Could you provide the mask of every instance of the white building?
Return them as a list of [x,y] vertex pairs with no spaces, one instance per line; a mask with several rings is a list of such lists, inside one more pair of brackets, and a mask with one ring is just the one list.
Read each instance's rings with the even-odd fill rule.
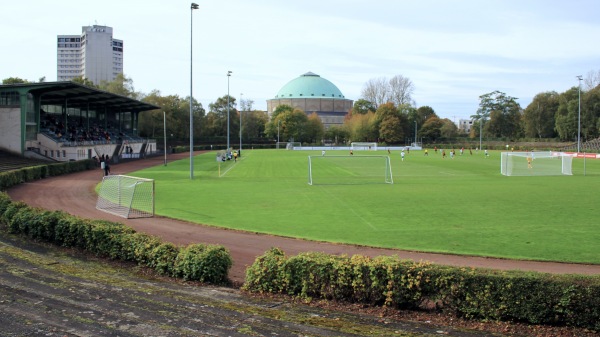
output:
[[81,35],[57,35],[57,81],[68,81],[76,77],[83,77],[91,81],[95,84],[99,84],[102,81],[113,81],[119,73],[123,73],[123,41],[114,39],[112,35],[112,27],[95,25],[91,26],[83,26]]

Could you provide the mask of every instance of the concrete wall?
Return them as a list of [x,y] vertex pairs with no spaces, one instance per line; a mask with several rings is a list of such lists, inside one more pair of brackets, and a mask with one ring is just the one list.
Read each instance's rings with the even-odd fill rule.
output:
[[19,155],[22,155],[23,150],[21,146],[22,133],[21,132],[21,107],[0,107],[0,148]]

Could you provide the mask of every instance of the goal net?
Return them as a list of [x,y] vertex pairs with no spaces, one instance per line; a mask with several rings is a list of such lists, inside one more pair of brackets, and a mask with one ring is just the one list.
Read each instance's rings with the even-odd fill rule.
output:
[[323,155],[321,156],[308,156],[308,184],[312,185],[357,184],[393,184],[391,165],[389,156],[369,156],[343,155],[335,156]]
[[351,149],[354,150],[371,150],[376,151],[377,149],[377,143],[375,142],[352,142],[351,145]]
[[126,218],[152,217],[154,214],[154,180],[122,175],[110,175],[104,177],[99,191],[96,208],[109,213]]
[[276,149],[281,149],[292,150],[296,147],[301,147],[301,142],[276,142]]
[[563,175],[572,175],[572,156],[559,152],[502,152],[501,157],[501,174],[508,176],[540,176]]

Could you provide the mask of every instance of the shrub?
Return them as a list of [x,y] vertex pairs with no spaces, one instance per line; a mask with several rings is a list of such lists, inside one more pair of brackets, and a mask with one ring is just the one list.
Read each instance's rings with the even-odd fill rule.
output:
[[186,280],[190,280],[218,284],[224,284],[228,281],[227,276],[228,272],[231,267],[232,263],[231,257],[228,251],[222,246],[198,244],[193,244],[186,247],[180,251],[177,257],[175,265],[175,275]]
[[351,258],[315,253],[303,253],[287,258],[281,250],[273,248],[257,259],[247,270],[244,289],[253,292],[270,292],[283,293],[308,299],[323,298],[390,306],[396,308],[421,309],[434,304],[437,309],[470,319],[516,321],[536,324],[563,325],[586,328],[600,331],[600,278],[568,275],[553,275],[536,273],[495,271],[470,268],[456,268],[401,260],[396,257],[382,257],[370,258],[356,255]]

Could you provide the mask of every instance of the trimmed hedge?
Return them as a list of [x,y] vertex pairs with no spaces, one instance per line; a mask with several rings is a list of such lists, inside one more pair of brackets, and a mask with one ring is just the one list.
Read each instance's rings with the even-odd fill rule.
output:
[[247,270],[244,289],[251,292],[288,294],[306,299],[319,298],[386,306],[405,309],[430,308],[434,306],[438,310],[470,319],[499,320],[551,325],[580,327],[600,331],[600,278],[587,276],[559,275],[511,271],[507,272],[468,268],[456,268],[403,260],[396,257],[333,256],[321,253],[302,253],[288,258],[280,249],[274,248],[257,258]]
[[140,265],[150,267],[160,274],[189,280],[215,284],[228,284],[228,272],[232,265],[232,260],[228,250],[221,246],[198,244],[194,244],[187,247],[180,247],[170,243],[162,242],[159,238],[138,232],[120,223],[101,220],[82,219],[61,211],[50,211],[37,208],[33,208],[22,202],[13,202],[6,193],[0,192],[0,227],[5,229],[10,233],[22,235],[32,239],[43,241],[66,247],[78,248],[102,257],[135,262]]
[[51,163],[47,165],[32,166],[5,172],[0,172],[0,191],[3,191],[12,186],[22,183],[42,179],[48,177],[61,175],[69,173],[84,171],[96,168],[96,161],[89,159],[85,160],[57,163]]

